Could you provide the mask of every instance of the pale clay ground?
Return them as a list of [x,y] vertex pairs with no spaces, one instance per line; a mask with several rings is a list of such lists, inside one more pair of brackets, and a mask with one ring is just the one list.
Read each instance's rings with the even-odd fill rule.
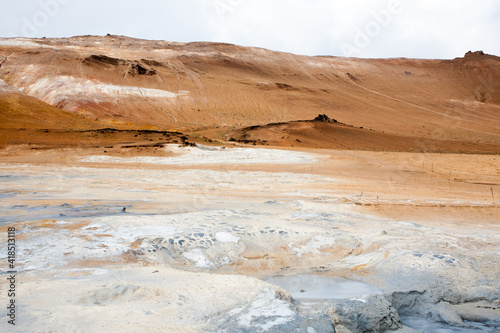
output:
[[[449,284],[464,294],[495,292],[498,288],[500,245],[499,209],[491,195],[500,197],[498,156],[488,156],[326,151],[307,152],[254,149],[226,149],[214,151],[168,147],[174,153],[174,157],[136,158],[102,157],[90,151],[44,152],[42,161],[40,155],[4,157],[0,169],[0,219],[17,228],[18,312],[17,332],[177,331],[188,332],[209,331],[230,322],[255,331],[272,331],[273,327],[292,322],[297,315],[284,290],[257,279],[274,274],[313,274],[344,277],[369,283],[385,292],[429,288],[411,279],[427,275],[437,284]],[[7,235],[5,224],[1,229],[2,245]],[[0,253],[5,264],[6,249],[3,244]]]

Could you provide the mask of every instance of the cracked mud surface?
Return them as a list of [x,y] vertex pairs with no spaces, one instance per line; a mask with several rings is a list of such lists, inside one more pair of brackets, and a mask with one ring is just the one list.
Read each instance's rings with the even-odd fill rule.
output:
[[[410,330],[405,324],[424,331],[437,330],[442,323],[466,332],[498,330],[500,230],[498,223],[498,207],[489,200],[485,185],[456,181],[450,189],[447,177],[422,169],[418,180],[408,181],[406,171],[420,164],[419,155],[408,156],[389,153],[297,153],[295,161],[269,160],[270,149],[263,156],[269,163],[228,164],[215,158],[216,164],[173,166],[149,162],[139,168],[120,160],[83,162],[70,156],[79,152],[65,152],[65,158],[74,161],[58,164],[28,164],[4,163],[0,165],[0,194],[4,199],[1,204],[2,238],[8,225],[17,228],[18,251],[16,265],[23,282],[19,303],[23,305],[22,325],[28,330],[56,328],[62,332],[82,327],[131,330],[138,328],[191,331],[274,331],[333,332],[333,328],[348,327],[350,313],[334,312],[339,307],[363,312],[361,305],[390,306],[390,312],[375,312],[371,318],[390,316],[378,324],[391,329]],[[339,301],[292,298],[288,291],[263,281],[270,276],[292,277],[310,274],[323,278],[344,278],[376,288],[383,296],[357,295]],[[482,167],[473,176],[478,183],[495,174],[488,159],[495,160],[494,156],[484,156],[473,162]],[[365,162],[380,165],[385,174],[375,173]],[[248,150],[249,159],[259,160],[259,150]],[[446,156],[431,156],[444,164]],[[309,287],[298,284],[306,295]],[[327,292],[342,294],[331,287]],[[394,181],[386,184],[385,179],[393,177]],[[76,314],[68,321],[68,313]],[[125,322],[120,318],[134,318]]]

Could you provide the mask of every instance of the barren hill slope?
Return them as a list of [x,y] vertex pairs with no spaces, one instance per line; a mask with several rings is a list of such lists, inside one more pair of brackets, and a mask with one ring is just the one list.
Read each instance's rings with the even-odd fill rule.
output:
[[180,43],[140,40],[117,36],[84,36],[62,39],[0,39],[0,78],[7,83],[0,88],[4,90],[20,89],[29,96],[79,116],[113,126],[153,126],[161,130],[178,129],[188,131],[228,126],[234,128],[295,120],[312,119],[321,112],[346,124],[389,134],[441,140],[500,143],[500,58],[480,53],[469,53],[465,57],[452,60],[384,59],[362,59],[327,57],[311,57],[218,43]]
[[418,138],[405,135],[397,135],[384,133],[332,122],[314,121],[300,121],[276,123],[260,126],[253,126],[231,131],[225,137],[230,141],[234,141],[253,144],[290,147],[319,148],[342,150],[394,151],[399,152],[428,152],[451,153],[479,153],[496,154],[500,152],[500,144],[472,142],[426,138]]

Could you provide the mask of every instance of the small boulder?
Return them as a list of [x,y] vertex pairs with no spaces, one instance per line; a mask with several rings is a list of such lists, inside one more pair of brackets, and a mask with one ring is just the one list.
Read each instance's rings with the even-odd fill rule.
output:
[[372,295],[354,299],[347,299],[335,300],[332,307],[329,311],[329,315],[335,328],[336,332],[356,333],[375,332],[384,332],[393,330],[397,330],[403,327],[401,320],[398,313],[386,299],[380,295]]

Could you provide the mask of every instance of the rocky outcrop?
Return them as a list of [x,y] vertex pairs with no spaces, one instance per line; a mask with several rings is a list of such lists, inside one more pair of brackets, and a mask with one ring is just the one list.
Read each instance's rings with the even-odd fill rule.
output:
[[401,320],[397,311],[382,295],[372,295],[356,299],[344,299],[333,302],[333,307],[329,310],[329,315],[335,328],[336,332],[345,333],[385,332],[399,329],[403,327]]
[[128,63],[127,60],[115,58],[104,55],[91,55],[86,58],[85,58],[83,62],[87,64],[106,65],[116,66],[121,65],[125,65]]
[[479,51],[474,51],[476,52],[468,51],[464,56],[465,58],[475,56],[482,56],[486,54],[481,50]]
[[130,66],[128,73],[132,75],[154,75],[156,74],[156,70],[144,64],[142,64],[138,62],[136,62]]
[[331,119],[325,114],[319,114],[313,121],[317,122],[330,123],[337,123],[339,122],[335,119]]
[[120,66],[128,66],[127,74],[135,76],[136,75],[156,75],[157,73],[155,69],[151,66],[152,64],[159,65],[161,64],[156,61],[147,61],[143,59],[143,62],[138,61],[134,61],[122,59],[111,57],[104,55],[90,55],[83,60],[84,63],[88,65],[105,66],[119,67]]
[[436,322],[442,322],[451,326],[462,327],[466,326],[461,318],[452,308],[450,303],[443,300],[435,300],[432,294],[426,291],[422,292],[411,291],[413,292],[404,293],[398,292],[393,294],[391,298],[393,306],[398,309],[400,314],[405,315],[418,315],[420,316]]
[[500,309],[498,300],[494,301],[485,301],[487,300],[477,301],[469,300],[465,297],[452,291],[447,297],[441,296],[437,296],[435,291],[426,291],[422,292],[414,291],[409,292],[397,292],[387,297],[402,316],[419,316],[433,322],[443,323],[450,326],[457,327],[469,327],[465,321],[478,322],[498,322],[500,319]]

